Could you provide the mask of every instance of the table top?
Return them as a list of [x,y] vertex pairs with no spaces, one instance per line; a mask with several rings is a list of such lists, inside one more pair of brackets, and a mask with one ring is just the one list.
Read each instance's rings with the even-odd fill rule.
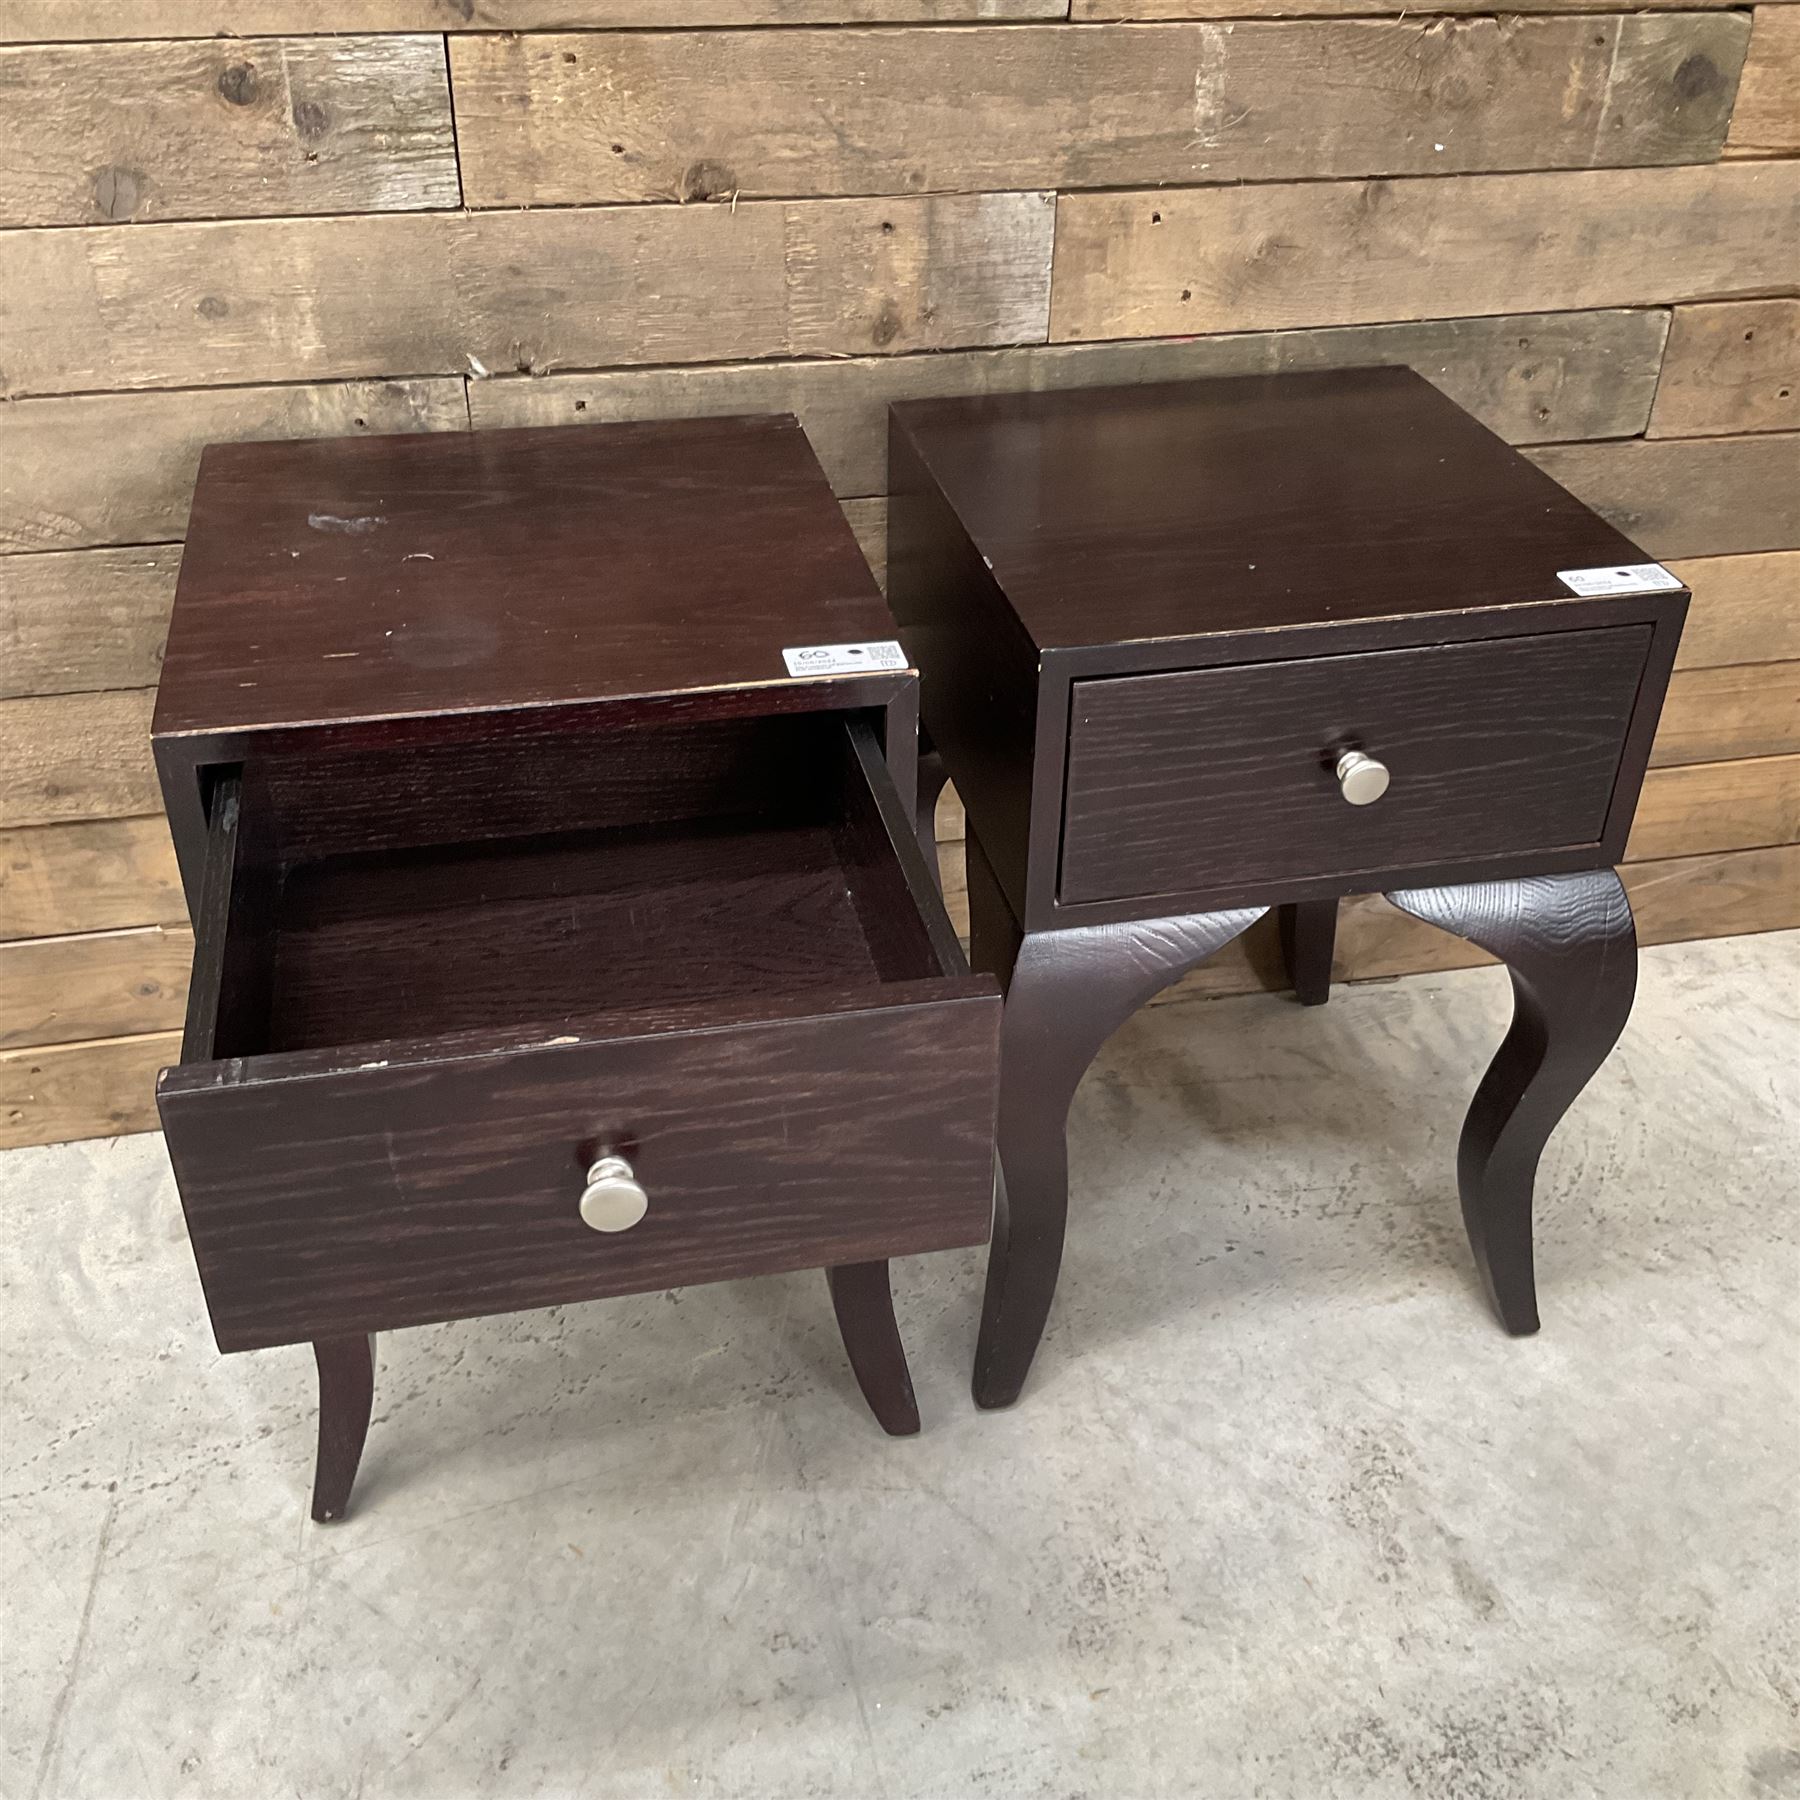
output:
[[1040,651],[1573,600],[1557,571],[1647,561],[1643,552],[1410,369],[1385,368],[1219,378],[1176,383],[900,402],[892,414]]
[[211,446],[202,458],[163,670],[154,731],[164,736],[439,715],[790,683],[783,648],[891,639],[894,625],[810,446],[789,415]]

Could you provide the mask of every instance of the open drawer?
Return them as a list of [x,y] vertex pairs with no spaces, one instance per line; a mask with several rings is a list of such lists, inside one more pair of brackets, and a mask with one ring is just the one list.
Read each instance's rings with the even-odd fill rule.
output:
[[[418,842],[388,828],[331,834],[296,823],[295,779],[251,767],[215,778],[184,1059],[159,1078],[159,1107],[219,1347],[238,1350],[766,1272],[868,1261],[985,1241],[989,1230],[1000,1001],[995,982],[969,973],[871,727],[859,717],[812,715],[784,723],[791,754],[762,759],[763,777],[670,776],[680,758],[657,760],[653,809],[619,804],[620,781],[585,786],[581,764],[557,784],[563,813],[509,836],[492,825]],[[590,1230],[579,1206],[589,1166],[606,1154],[625,1158],[649,1205],[629,1230]],[[594,734],[576,751],[605,767],[610,740]],[[349,814],[370,791],[333,780]]]

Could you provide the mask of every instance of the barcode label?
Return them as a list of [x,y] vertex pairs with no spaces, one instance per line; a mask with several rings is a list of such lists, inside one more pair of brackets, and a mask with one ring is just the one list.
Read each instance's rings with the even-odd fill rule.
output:
[[887,640],[861,643],[784,648],[782,653],[789,674],[796,677],[848,673],[905,670],[909,664],[900,642]]
[[1586,598],[1622,594],[1656,592],[1680,589],[1684,584],[1660,563],[1645,563],[1634,565],[1610,566],[1558,572],[1558,578],[1576,594]]

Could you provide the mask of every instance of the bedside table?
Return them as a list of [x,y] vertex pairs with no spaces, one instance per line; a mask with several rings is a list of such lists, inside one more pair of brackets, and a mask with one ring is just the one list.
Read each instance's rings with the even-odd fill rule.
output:
[[890,603],[923,676],[925,726],[940,761],[921,816],[947,772],[966,807],[972,960],[1007,979],[999,1132],[1002,1183],[973,1388],[982,1406],[1008,1405],[1023,1385],[1054,1295],[1067,1212],[1066,1109],[1099,1045],[1141,1004],[1279,904],[1291,972],[1303,999],[1325,998],[1338,896],[1368,890],[1489,950],[1511,967],[1516,1018],[1477,1094],[1460,1142],[1459,1187],[1475,1261],[1508,1331],[1537,1329],[1530,1212],[1541,1147],[1623,1030],[1636,981],[1633,922],[1617,875],[1688,598],[1676,579],[1411,371],[1383,369],[900,403],[890,413]]
[[160,1076],[158,1104],[215,1335],[223,1351],[312,1342],[322,1396],[314,1518],[344,1513],[371,1412],[374,1332],[781,1270],[823,1266],[856,1379],[885,1430],[919,1426],[886,1278],[889,1257],[985,1241],[990,1224],[999,995],[993,979],[970,976],[913,833],[917,679],[891,644],[891,621],[808,444],[791,418],[217,446],[203,456],[153,728],[155,751],[196,933],[195,967],[181,1063]]

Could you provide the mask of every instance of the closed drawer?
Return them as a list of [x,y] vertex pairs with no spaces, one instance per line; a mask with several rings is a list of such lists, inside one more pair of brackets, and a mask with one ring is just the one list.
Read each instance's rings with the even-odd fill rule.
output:
[[[803,804],[773,796],[767,811],[450,845],[361,851],[285,867],[259,859],[253,779],[226,777],[216,791],[185,1060],[160,1078],[159,1105],[218,1344],[236,1350],[765,1272],[869,1260],[983,1241],[989,1231],[999,1000],[993,981],[969,976],[879,750],[866,725],[838,723],[806,763],[818,786]],[[603,1153],[625,1156],[649,1203],[641,1221],[616,1233],[591,1230],[580,1214],[586,1170]]]
[[[1380,874],[1600,844],[1650,643],[1650,627],[1636,625],[1451,645],[1077,682],[1073,687],[1058,898],[1069,904]],[[1347,804],[1334,769],[1342,751],[1354,748],[1382,761],[1391,773],[1389,789],[1371,805]]]

